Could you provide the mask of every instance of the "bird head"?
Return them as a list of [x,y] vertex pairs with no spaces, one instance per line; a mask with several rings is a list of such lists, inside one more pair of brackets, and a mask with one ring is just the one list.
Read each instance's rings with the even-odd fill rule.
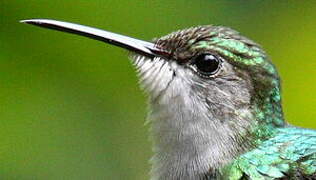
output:
[[244,121],[250,124],[253,132],[261,131],[257,136],[265,136],[270,132],[271,128],[284,125],[281,103],[280,86],[280,81],[278,73],[275,67],[271,62],[266,54],[258,44],[241,35],[236,31],[229,28],[219,26],[205,25],[186,29],[174,32],[158,39],[154,40],[155,47],[164,51],[163,56],[157,56],[153,58],[149,58],[141,55],[135,55],[133,59],[138,70],[141,79],[141,83],[149,93],[151,95],[153,103],[163,103],[167,104],[176,103],[174,99],[183,97],[183,102],[182,106],[187,106],[187,109],[200,113],[204,112],[209,119],[215,119],[233,126],[244,125]]
[[22,21],[26,23],[57,30],[78,34],[119,46],[132,51],[131,58],[137,70],[141,80],[141,84],[149,95],[151,103],[154,108],[170,107],[170,113],[177,111],[183,114],[191,113],[193,119],[197,116],[202,116],[211,122],[215,121],[218,126],[226,126],[231,129],[238,129],[244,126],[245,132],[252,132],[257,136],[263,137],[274,127],[284,125],[281,101],[279,76],[276,69],[260,46],[240,34],[236,31],[225,27],[208,25],[195,27],[177,31],[157,39],[152,42],[147,42],[89,27],[75,24],[51,20],[39,19]]

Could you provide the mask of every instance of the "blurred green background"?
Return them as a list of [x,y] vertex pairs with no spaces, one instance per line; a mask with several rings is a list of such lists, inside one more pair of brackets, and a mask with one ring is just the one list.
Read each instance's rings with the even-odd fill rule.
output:
[[283,100],[286,119],[293,124],[304,127],[316,128],[315,118],[316,88],[315,82],[316,68],[316,1],[277,1],[273,0],[259,1],[227,1],[197,0],[193,1],[175,0],[146,1],[140,0],[79,0],[75,1],[21,0],[0,0],[0,179],[16,179],[20,180],[37,179],[109,179],[142,180],[148,179],[149,165],[148,160],[151,156],[151,146],[148,137],[148,127],[144,125],[146,114],[146,98],[138,87],[136,76],[124,50],[85,38],[17,23],[20,19],[37,18],[49,18],[89,25],[147,40],[164,35],[175,30],[203,24],[211,24],[231,26],[262,45],[279,69],[283,82]]

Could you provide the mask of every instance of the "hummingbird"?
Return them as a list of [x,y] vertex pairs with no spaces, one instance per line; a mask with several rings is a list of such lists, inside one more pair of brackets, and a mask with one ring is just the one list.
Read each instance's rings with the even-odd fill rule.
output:
[[108,43],[126,49],[130,52],[130,58],[137,72],[141,86],[148,95],[150,109],[149,116],[154,155],[151,160],[152,165],[151,180],[237,180],[310,179],[316,179],[316,130],[295,127],[286,122],[282,111],[280,78],[276,68],[265,52],[258,44],[230,28],[221,26],[207,25],[193,27],[173,32],[167,35],[149,42],[90,27],[72,23],[46,19],[29,19],[21,22],[47,28],[80,35]]

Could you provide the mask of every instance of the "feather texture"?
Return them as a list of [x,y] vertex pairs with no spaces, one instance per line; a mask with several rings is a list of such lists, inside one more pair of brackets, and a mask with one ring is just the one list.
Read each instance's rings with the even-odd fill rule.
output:
[[316,131],[312,130],[292,127],[287,127],[276,130],[279,132],[275,136],[264,142],[258,147],[242,155],[238,158],[230,165],[224,169],[224,173],[229,180],[249,179],[256,180],[285,179],[316,179]]

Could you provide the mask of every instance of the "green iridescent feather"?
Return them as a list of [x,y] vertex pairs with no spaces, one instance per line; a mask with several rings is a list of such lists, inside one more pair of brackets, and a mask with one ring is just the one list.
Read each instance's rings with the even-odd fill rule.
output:
[[229,165],[222,170],[225,178],[224,179],[234,180],[245,179],[261,180],[280,179],[284,178],[287,179],[299,179],[305,177],[316,178],[316,131],[292,127],[287,127],[278,129],[277,130],[277,134],[268,140],[263,142],[259,147],[248,152],[242,155]]

